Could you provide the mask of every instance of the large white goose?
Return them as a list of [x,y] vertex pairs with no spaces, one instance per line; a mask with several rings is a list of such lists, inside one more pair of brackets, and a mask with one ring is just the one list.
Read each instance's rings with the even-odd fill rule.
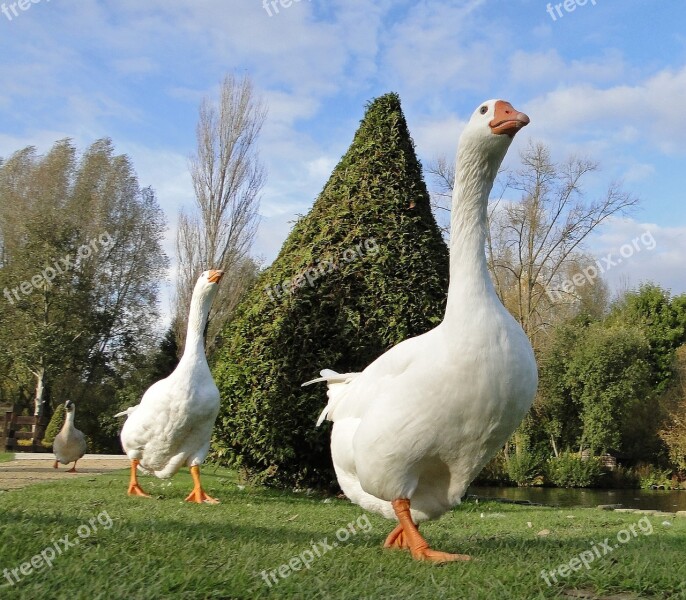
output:
[[75,418],[75,404],[67,399],[65,406],[66,417],[62,428],[53,441],[53,449],[56,459],[53,466],[56,470],[58,467],[58,463],[67,464],[74,461],[74,465],[67,472],[72,473],[76,473],[76,464],[79,459],[83,457],[87,449],[87,444],[85,436],[80,430],[76,429],[74,422]]
[[460,137],[451,217],[450,282],[445,317],[441,324],[425,334],[404,341],[386,352],[360,373],[339,374],[325,369],[321,377],[305,384],[327,381],[329,402],[318,421],[332,420],[331,452],[339,484],[349,499],[362,507],[400,522],[387,538],[384,546],[409,549],[415,559],[440,562],[470,559],[465,555],[433,551],[419,532],[417,522],[438,517],[458,504],[472,480],[515,430],[531,406],[537,386],[537,370],[532,348],[522,329],[499,301],[489,276],[485,254],[488,198],[498,169],[515,135],[530,119],[503,100],[490,100],[477,107]]
[[190,307],[186,342],[183,356],[176,368],[168,377],[153,384],[144,394],[139,405],[129,408],[116,416],[128,416],[121,433],[122,445],[131,462],[131,473],[128,494],[149,497],[141,488],[137,480],[137,468],[153,473],[160,478],[170,478],[184,465],[189,466],[194,482],[194,489],[185,500],[200,503],[218,503],[206,493],[201,486],[199,467],[204,461],[209,450],[212,429],[219,410],[220,396],[211,374],[206,358],[204,346],[204,331],[210,308],[216,294],[223,271],[210,270],[202,273],[195,284]]

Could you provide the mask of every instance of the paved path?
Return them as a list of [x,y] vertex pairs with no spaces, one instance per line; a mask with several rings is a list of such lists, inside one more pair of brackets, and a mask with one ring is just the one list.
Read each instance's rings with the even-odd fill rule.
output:
[[54,455],[50,453],[16,453],[14,461],[0,462],[0,490],[5,490],[21,488],[37,483],[68,478],[89,476],[124,469],[130,466],[126,455],[99,455],[87,454],[78,461],[76,475],[66,472],[74,463],[67,466],[59,464],[59,469],[53,469]]

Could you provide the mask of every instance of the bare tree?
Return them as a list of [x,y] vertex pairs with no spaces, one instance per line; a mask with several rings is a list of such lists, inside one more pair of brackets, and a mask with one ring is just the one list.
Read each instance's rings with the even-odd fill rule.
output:
[[[622,189],[618,183],[611,183],[602,198],[588,201],[582,187],[582,181],[588,174],[598,170],[598,163],[574,156],[559,164],[552,161],[549,150],[544,144],[531,142],[521,154],[521,168],[513,173],[501,173],[499,179],[501,191],[489,205],[489,229],[486,248],[491,276],[500,299],[520,323],[536,348],[549,323],[585,303],[597,304],[606,300],[607,291],[603,284],[594,290],[594,284],[601,280],[593,259],[583,252],[583,243],[594,230],[611,216],[626,213],[638,203],[638,199]],[[454,179],[454,171],[445,159],[440,159],[428,167],[435,181],[434,203],[443,205],[450,189],[447,184]],[[508,201],[504,199],[508,190],[520,193],[520,201]]]
[[228,74],[222,84],[218,104],[206,98],[201,104],[196,132],[197,151],[189,160],[195,195],[195,206],[191,213],[180,213],[176,244],[178,261],[176,317],[178,340],[181,348],[193,288],[199,273],[209,268],[223,269],[226,274],[210,315],[207,336],[210,346],[233,310],[246,286],[251,282],[257,267],[249,257],[258,224],[259,196],[265,181],[265,170],[258,157],[257,141],[266,116],[266,109],[255,93],[251,80],[246,76],[239,80]]

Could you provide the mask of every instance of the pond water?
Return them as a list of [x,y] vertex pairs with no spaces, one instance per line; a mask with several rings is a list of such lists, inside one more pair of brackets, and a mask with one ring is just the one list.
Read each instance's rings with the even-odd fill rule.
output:
[[471,486],[468,490],[468,494],[484,498],[499,498],[516,501],[527,501],[539,504],[564,507],[595,507],[601,504],[621,504],[624,508],[653,509],[667,512],[686,511],[686,490],[667,491],[663,490],[603,489],[570,489],[534,487],[530,488]]

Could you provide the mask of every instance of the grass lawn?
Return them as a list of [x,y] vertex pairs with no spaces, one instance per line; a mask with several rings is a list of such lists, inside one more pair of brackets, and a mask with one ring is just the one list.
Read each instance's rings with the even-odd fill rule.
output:
[[0,462],[6,462],[10,461],[14,459],[14,453],[2,452],[0,452]]
[[[473,561],[440,566],[411,561],[406,552],[381,550],[381,545],[392,524],[343,500],[240,486],[233,472],[206,468],[203,478],[207,492],[223,501],[219,506],[186,504],[182,501],[192,486],[187,471],[166,482],[144,477],[140,484],[158,499],[127,498],[125,472],[73,479],[65,473],[64,480],[0,494],[0,569],[17,569],[43,551],[46,558],[56,555],[49,569],[35,559],[37,571],[17,572],[21,580],[11,585],[0,576],[0,598],[52,599],[57,598],[112,599],[205,598],[459,599],[604,598],[623,592],[622,598],[686,598],[686,519],[609,512],[592,509],[555,509],[469,501],[438,521],[421,526],[434,548],[473,555]],[[541,570],[551,571],[583,554],[590,564],[548,585],[540,576]],[[57,555],[54,544],[61,548],[78,541]],[[602,545],[607,537],[610,546],[618,545],[610,551]],[[302,561],[310,561],[310,569],[303,568]]]

